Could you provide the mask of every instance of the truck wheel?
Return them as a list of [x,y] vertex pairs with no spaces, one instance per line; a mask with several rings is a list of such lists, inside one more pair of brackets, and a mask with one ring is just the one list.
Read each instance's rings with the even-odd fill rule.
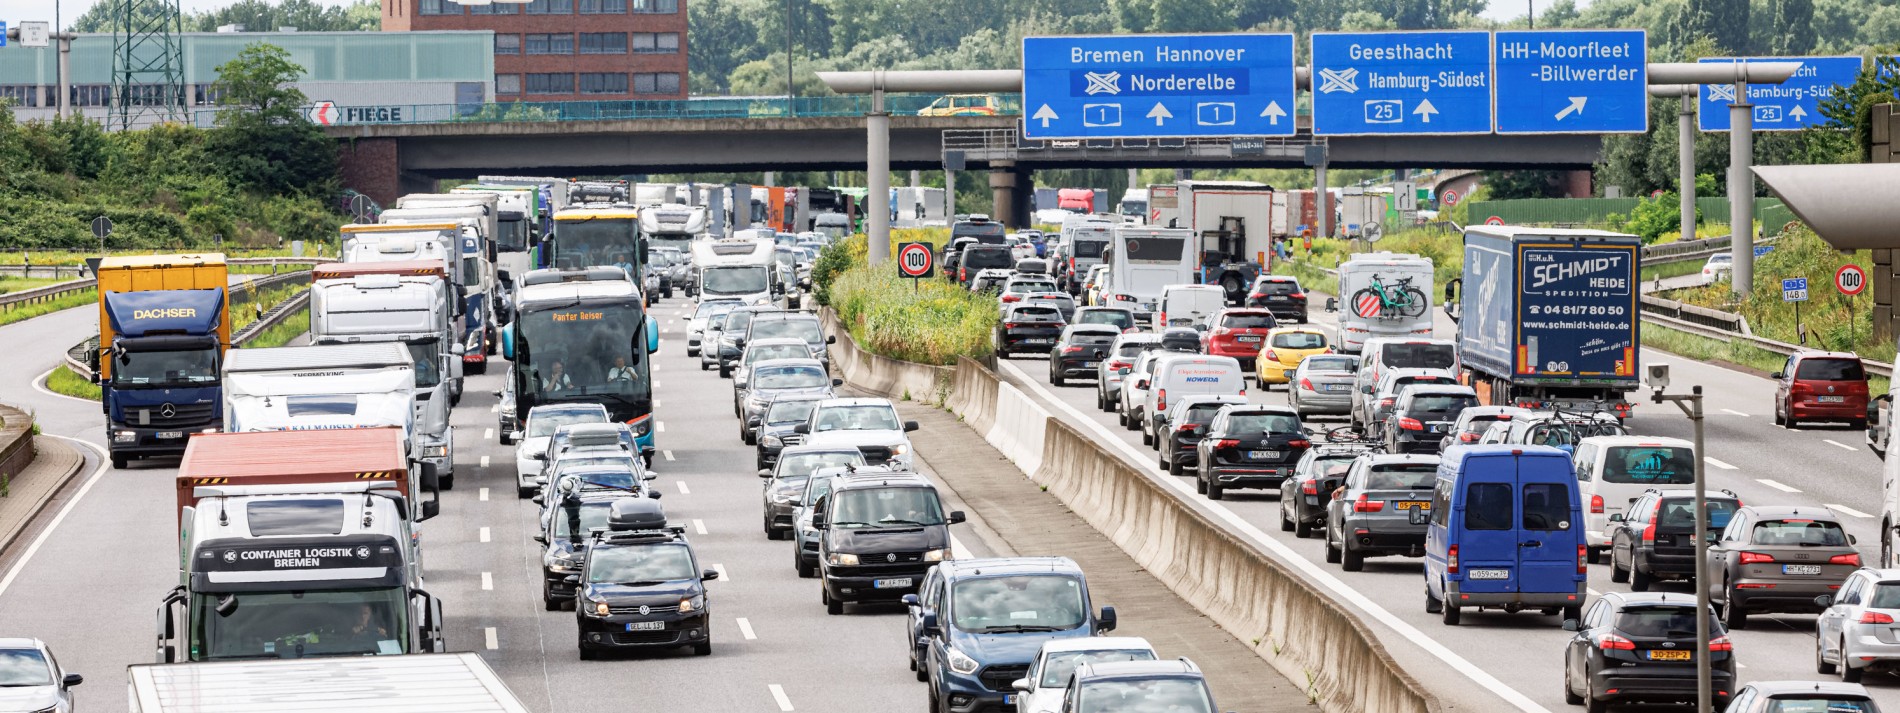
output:
[[112,468],[119,470],[127,469],[129,460],[126,456],[116,455],[112,455],[111,458]]
[[1244,300],[1244,293],[1245,287],[1238,275],[1228,274],[1222,278],[1221,285],[1231,303],[1238,305]]

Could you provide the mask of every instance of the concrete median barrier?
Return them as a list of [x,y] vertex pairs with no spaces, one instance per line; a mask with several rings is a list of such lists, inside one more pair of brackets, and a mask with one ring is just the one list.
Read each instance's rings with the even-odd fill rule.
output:
[[999,378],[986,365],[967,357],[960,357],[955,368],[951,393],[947,401],[948,406],[978,433],[987,435],[994,424],[1000,384]]
[[839,375],[854,387],[890,398],[903,399],[942,405],[952,386],[954,368],[908,362],[887,358],[861,349],[850,336],[849,331],[830,309],[822,313],[827,333],[839,338],[831,347],[833,363]]
[[1000,384],[997,392],[994,423],[985,433],[985,438],[1025,473],[1035,473],[1042,465],[1045,453],[1045,433],[1047,424],[1052,420],[1048,412],[1011,384]]

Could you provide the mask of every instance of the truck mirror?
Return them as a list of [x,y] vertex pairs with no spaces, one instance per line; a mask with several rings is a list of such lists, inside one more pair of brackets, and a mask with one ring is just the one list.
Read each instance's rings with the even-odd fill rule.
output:
[[433,518],[440,514],[440,500],[429,500],[421,503],[421,519],[425,520]]
[[419,481],[423,489],[429,491],[434,491],[439,489],[439,481],[437,472],[435,466],[429,463],[421,463],[419,467]]
[[1328,297],[1323,310],[1330,313],[1338,311],[1338,300],[1334,297]]

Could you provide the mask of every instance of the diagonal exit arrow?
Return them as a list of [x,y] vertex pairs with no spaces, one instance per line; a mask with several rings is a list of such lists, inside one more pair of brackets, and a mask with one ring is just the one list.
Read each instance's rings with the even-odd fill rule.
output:
[[1170,111],[1161,103],[1157,102],[1154,106],[1145,116],[1154,119],[1156,126],[1162,126],[1166,118],[1174,118]]
[[1060,118],[1045,102],[1032,116],[1032,120],[1040,120],[1042,128],[1048,128],[1051,120]]
[[1587,101],[1588,97],[1582,96],[1569,97],[1570,103],[1555,115],[1555,120],[1561,120],[1574,113],[1581,113]]

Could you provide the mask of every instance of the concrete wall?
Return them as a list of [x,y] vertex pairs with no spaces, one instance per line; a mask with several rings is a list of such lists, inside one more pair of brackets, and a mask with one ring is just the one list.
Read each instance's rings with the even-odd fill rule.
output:
[[943,405],[951,388],[954,372],[950,367],[935,366],[899,361],[860,350],[843,324],[830,309],[823,312],[826,332],[837,337],[837,343],[831,346],[831,357],[836,373],[854,387],[890,398]]
[[338,141],[339,179],[343,187],[355,190],[368,196],[380,205],[392,206],[403,194],[400,176],[399,145],[397,140],[381,137]]
[[[1896,329],[1894,304],[1896,287],[1900,287],[1900,273],[1895,269],[1894,249],[1876,249],[1871,251],[1874,263],[1868,277],[1872,284],[1874,311],[1872,322],[1876,339],[1891,341],[1900,329]],[[1900,143],[1893,140],[1900,132],[1900,112],[1896,112],[1894,104],[1881,104],[1873,106],[1871,122],[1871,163],[1900,163]]]

